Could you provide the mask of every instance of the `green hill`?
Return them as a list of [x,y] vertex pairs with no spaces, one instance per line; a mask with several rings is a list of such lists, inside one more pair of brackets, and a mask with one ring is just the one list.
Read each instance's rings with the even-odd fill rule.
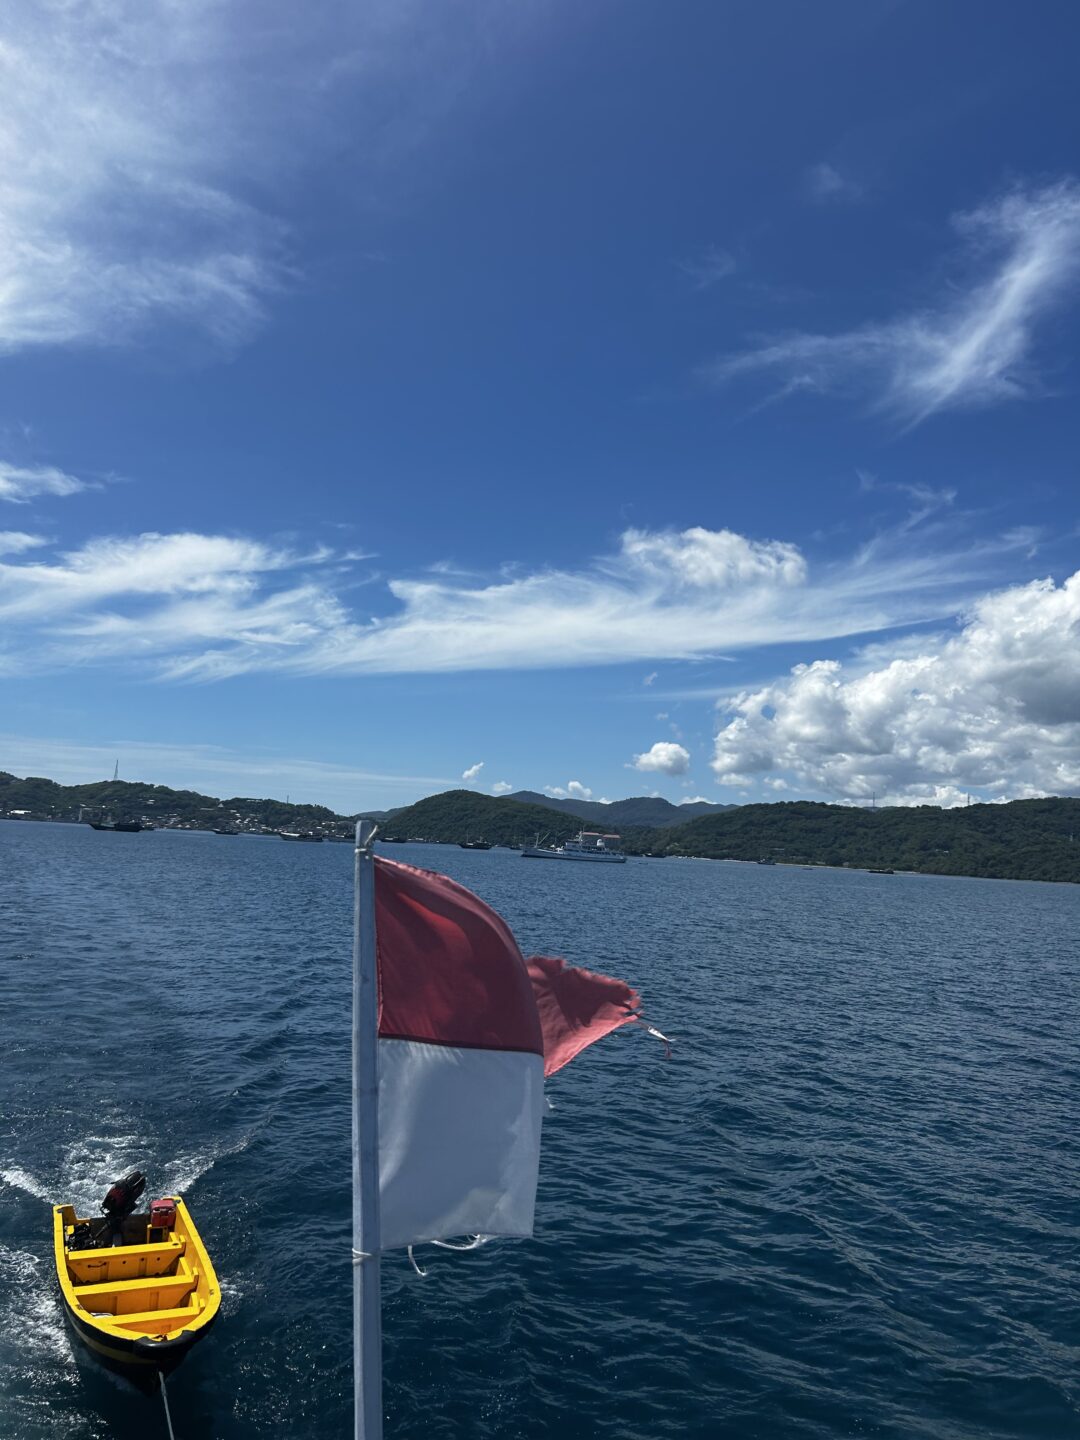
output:
[[518,802],[510,798],[494,798],[466,790],[454,790],[426,798],[394,814],[381,828],[380,838],[418,838],[441,842],[460,842],[469,838],[499,844],[533,843],[538,835],[546,837],[546,842],[560,841],[579,832],[582,823],[578,818],[544,806]]
[[656,849],[709,857],[908,870],[939,874],[1080,882],[1080,799],[1054,798],[946,809],[931,807],[898,807],[876,810],[802,802],[742,806],[720,815],[703,817],[683,826],[653,834]]
[[[1080,882],[1080,799],[1052,798],[944,810],[933,807],[897,807],[877,810],[803,802],[732,806],[680,824],[652,828],[612,822],[616,805],[602,809],[604,827],[620,829],[626,851],[796,864],[816,864],[1001,878]],[[355,817],[338,815],[325,807],[239,797],[224,800],[161,786],[115,781],[65,787],[38,777],[22,779],[0,771],[0,816],[21,812],[31,819],[76,819],[80,806],[121,819],[152,819],[159,823],[211,828],[225,822],[247,830],[301,828],[348,835]],[[575,835],[585,817],[551,805],[455,790],[432,796],[400,810],[368,813],[379,822],[383,839],[419,838],[452,844],[472,837],[496,844],[532,843],[539,834],[549,844]]]
[[703,801],[698,801],[677,805],[661,797],[634,797],[612,802],[589,801],[570,798],[552,798],[535,792],[521,791],[505,798],[521,803],[537,804],[561,811],[608,830],[616,831],[626,826],[658,828],[685,824],[692,818],[737,807]]
[[[88,815],[107,814],[118,820],[140,819],[186,827],[211,828],[226,822],[243,829],[320,829],[344,833],[353,817],[341,817],[325,806],[292,804],[272,799],[233,797],[224,800],[190,791],[143,783],[107,780],[68,787],[38,776],[22,779],[0,770],[0,816],[23,810],[33,819],[76,820],[82,807]],[[372,812],[372,818],[383,820],[392,812]]]

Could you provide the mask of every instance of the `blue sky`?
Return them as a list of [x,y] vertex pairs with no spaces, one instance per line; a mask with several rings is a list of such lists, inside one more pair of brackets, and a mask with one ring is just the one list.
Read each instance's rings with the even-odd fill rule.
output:
[[907,3],[619,4],[279,4],[85,3],[10,6],[0,19],[0,767],[72,781],[112,773],[228,794],[289,794],[346,810],[403,803],[449,785],[728,800],[797,798],[920,804],[1080,791],[1080,567],[1076,340],[1080,323],[1080,158],[1073,74],[1080,22],[1066,6]]

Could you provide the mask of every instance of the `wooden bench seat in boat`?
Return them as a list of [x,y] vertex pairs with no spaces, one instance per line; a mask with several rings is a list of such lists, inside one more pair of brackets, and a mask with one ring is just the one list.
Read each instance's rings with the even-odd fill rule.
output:
[[205,1307],[205,1302],[201,1298],[193,1297],[192,1303],[186,1306],[163,1310],[153,1310],[116,1316],[116,1324],[123,1329],[146,1334],[165,1334],[183,1327],[198,1319]]
[[172,1275],[153,1275],[137,1278],[76,1285],[75,1296],[79,1306],[92,1314],[106,1314],[120,1317],[130,1313],[139,1313],[157,1309],[174,1308],[187,1298],[197,1285],[198,1275],[181,1256],[178,1262],[176,1273]]
[[186,1239],[171,1237],[162,1243],[130,1245],[105,1249],[67,1252],[68,1266],[75,1286],[165,1275],[172,1271],[186,1251]]

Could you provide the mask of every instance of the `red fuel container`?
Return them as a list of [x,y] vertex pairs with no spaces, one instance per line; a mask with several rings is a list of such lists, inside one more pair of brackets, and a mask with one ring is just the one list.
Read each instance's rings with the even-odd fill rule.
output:
[[171,1198],[164,1198],[153,1201],[150,1208],[150,1226],[171,1231],[175,1226],[177,1214],[175,1201]]

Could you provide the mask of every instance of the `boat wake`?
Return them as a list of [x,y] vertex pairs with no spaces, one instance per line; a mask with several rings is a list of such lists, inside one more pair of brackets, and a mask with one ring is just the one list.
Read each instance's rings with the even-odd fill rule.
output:
[[257,1127],[233,1142],[182,1155],[164,1163],[160,1171],[163,1181],[162,1188],[170,1193],[177,1192],[183,1194],[188,1191],[220,1161],[243,1152],[251,1143],[261,1127]]
[[[83,1375],[64,1322],[51,1268],[51,1256],[34,1253],[0,1243],[0,1424],[5,1440],[105,1440],[117,1432],[88,1406]],[[123,1388],[125,1381],[96,1367],[96,1383]],[[0,1172],[6,1179],[12,1172]]]
[[26,1171],[16,1167],[0,1169],[0,1180],[11,1189],[19,1190],[35,1198],[52,1204],[52,1196],[44,1185]]
[[17,1165],[0,1168],[0,1180],[9,1187],[50,1205],[62,1201],[72,1203],[84,1213],[97,1213],[104,1190],[116,1176],[138,1168],[148,1172],[155,1188],[163,1193],[186,1193],[221,1160],[245,1151],[259,1131],[257,1127],[235,1140],[180,1154],[170,1159],[155,1159],[155,1144],[135,1134],[89,1135],[67,1147],[54,1176],[46,1180]]
[[46,1257],[0,1244],[0,1327],[10,1345],[32,1363],[46,1358],[51,1362],[59,1361],[74,1374],[76,1368],[66,1334],[59,1304],[51,1286]]

